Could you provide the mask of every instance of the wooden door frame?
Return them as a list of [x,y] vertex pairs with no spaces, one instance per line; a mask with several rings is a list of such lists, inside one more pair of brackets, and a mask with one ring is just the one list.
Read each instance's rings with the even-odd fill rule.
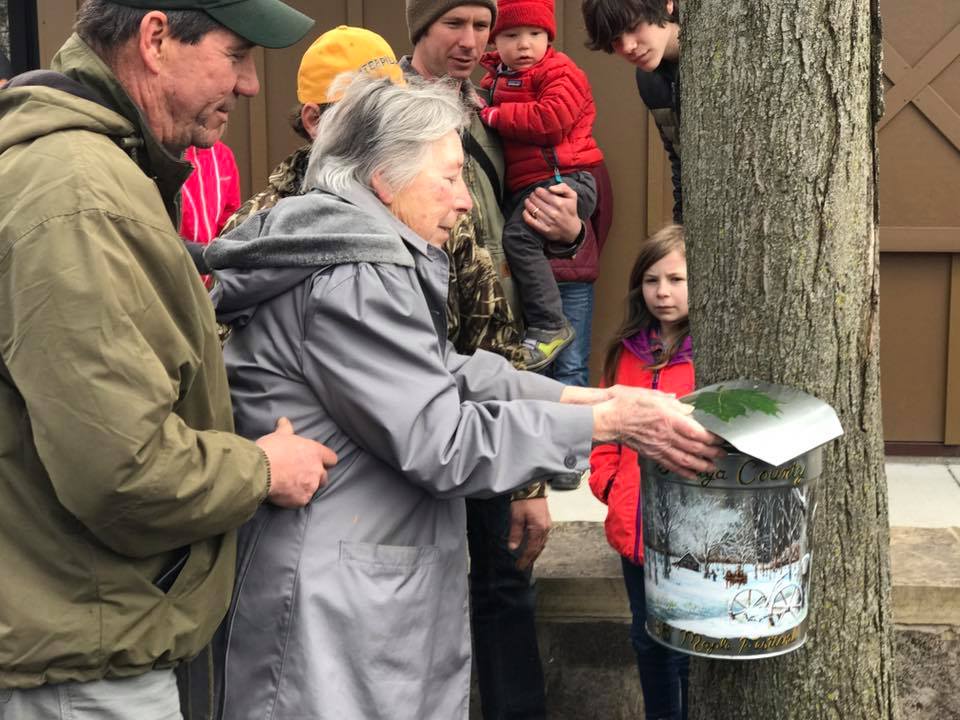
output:
[[648,112],[647,135],[647,213],[646,233],[648,237],[672,220],[673,197],[672,190],[672,167],[663,145],[662,139],[652,113]]
[[960,446],[960,253],[953,253],[952,258],[951,274],[947,371],[947,378],[945,404],[945,444]]

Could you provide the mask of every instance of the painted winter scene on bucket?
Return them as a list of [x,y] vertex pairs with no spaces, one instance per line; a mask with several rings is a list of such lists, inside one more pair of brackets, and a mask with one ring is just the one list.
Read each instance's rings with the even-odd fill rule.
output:
[[680,630],[717,638],[760,638],[782,634],[801,624],[807,615],[807,596],[811,549],[808,545],[807,525],[812,519],[813,485],[782,485],[764,488],[700,487],[655,477],[644,477],[642,484],[644,516],[655,522],[644,522],[646,591],[648,616]]

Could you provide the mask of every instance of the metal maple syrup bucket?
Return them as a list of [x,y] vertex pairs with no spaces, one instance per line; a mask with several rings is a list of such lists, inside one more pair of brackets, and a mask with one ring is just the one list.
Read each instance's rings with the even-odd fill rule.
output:
[[658,642],[682,652],[698,656],[746,659],[769,657],[790,652],[804,645],[808,628],[813,526],[817,481],[823,469],[823,444],[843,433],[833,408],[814,397],[790,387],[739,379],[706,387],[682,399],[695,406],[694,417],[727,442],[727,456],[715,462],[717,469],[688,480],[647,459],[641,459],[641,480],[647,632]]
[[693,655],[742,659],[780,655],[800,647],[806,640],[812,548],[809,535],[816,507],[815,485],[821,471],[822,450],[813,450],[781,466],[772,466],[735,450],[717,462],[718,471],[688,480],[646,460],[642,465],[643,540],[648,634],[666,646]]

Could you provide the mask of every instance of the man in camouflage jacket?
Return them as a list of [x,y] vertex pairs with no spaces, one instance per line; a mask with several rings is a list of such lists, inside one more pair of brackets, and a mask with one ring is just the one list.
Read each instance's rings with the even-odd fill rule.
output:
[[[546,717],[545,686],[537,642],[531,565],[546,544],[551,521],[542,482],[525,497],[467,499],[467,530],[470,559],[470,604],[475,663],[482,715],[487,720],[539,720]],[[400,60],[407,76],[427,80],[443,78],[458,82],[466,105],[471,108],[469,125],[461,136],[464,152],[463,178],[474,202],[467,220],[456,227],[449,245],[456,264],[457,243],[469,236],[468,246],[482,259],[493,259],[487,266],[501,281],[489,280],[510,302],[516,297],[502,245],[504,160],[499,136],[482,123],[477,110],[486,100],[469,79],[487,42],[497,8],[495,0],[406,0],[406,17],[413,54]],[[566,185],[558,185],[548,191],[542,187],[525,201],[524,221],[551,242],[567,248],[581,241],[584,229],[576,213],[576,193]],[[458,350],[483,335],[463,326],[454,341]],[[458,314],[473,321],[484,309],[460,306]],[[519,318],[519,306],[512,302],[504,309]],[[450,297],[471,297],[460,289],[451,288]],[[502,349],[486,344],[482,348],[505,354]],[[456,280],[464,282],[463,271]]]

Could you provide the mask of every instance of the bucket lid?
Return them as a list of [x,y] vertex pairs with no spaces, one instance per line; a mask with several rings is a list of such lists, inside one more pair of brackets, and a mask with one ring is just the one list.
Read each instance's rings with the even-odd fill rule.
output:
[[694,405],[693,417],[707,429],[719,436],[738,450],[772,465],[778,466],[843,434],[843,430],[836,413],[832,407],[818,398],[791,387],[745,379],[739,379],[706,386],[680,399],[684,402]]

